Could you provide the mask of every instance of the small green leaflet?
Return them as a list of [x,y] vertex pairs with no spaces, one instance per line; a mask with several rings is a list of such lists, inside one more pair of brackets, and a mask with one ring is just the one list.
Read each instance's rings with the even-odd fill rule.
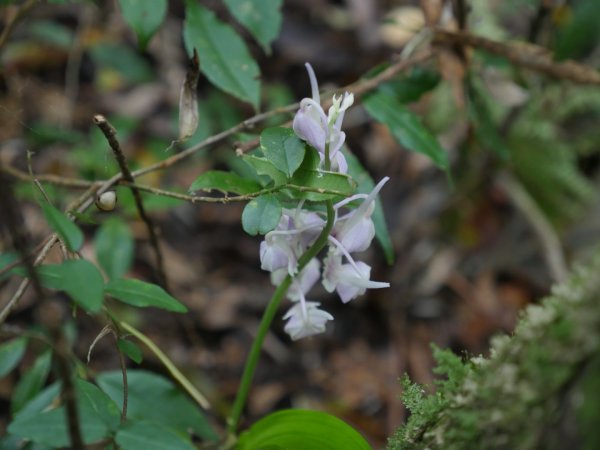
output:
[[119,0],[119,2],[124,19],[137,35],[139,46],[142,50],[146,48],[147,44],[159,28],[164,20],[167,9],[167,0],[154,0],[150,1],[144,0]]
[[213,12],[203,7],[195,0],[185,0],[186,16],[183,33],[185,44],[189,54],[196,48],[200,57],[200,69],[213,84],[228,93],[244,101],[251,103],[258,110],[260,97],[259,68],[249,52],[244,42],[230,26],[218,20]]
[[70,297],[84,309],[90,312],[96,312],[100,310],[103,300],[103,288],[104,282],[100,273],[96,267],[91,262],[81,259],[79,260],[69,260],[59,264],[37,266],[37,271],[42,285],[48,288],[65,291]]
[[135,244],[129,226],[121,219],[117,217],[111,217],[103,223],[96,233],[95,240],[95,244],[96,254],[99,264],[110,279],[116,279],[122,277],[129,269],[133,261]]
[[38,357],[31,368],[24,374],[16,386],[12,394],[11,403],[11,411],[14,415],[25,406],[29,400],[33,399],[40,391],[45,382],[50,370],[51,362],[52,352],[48,350]]
[[45,217],[48,223],[64,242],[69,250],[75,252],[81,248],[84,240],[84,235],[77,225],[72,222],[66,215],[53,206],[47,203],[43,203],[41,206]]
[[245,232],[253,236],[260,234],[265,234],[275,228],[279,222],[282,212],[282,207],[278,199],[273,194],[266,194],[258,197],[249,202],[244,209],[242,216],[242,225]]
[[135,307],[155,307],[174,312],[183,313],[187,312],[187,308],[181,303],[158,286],[154,284],[148,283],[135,279],[119,279],[108,282],[105,287],[105,292],[118,300]]
[[276,39],[279,34],[282,22],[281,7],[283,0],[225,0],[225,3],[231,13],[254,37],[261,45],[267,54],[271,54],[271,42]]
[[409,150],[421,153],[427,156],[441,169],[447,172],[449,168],[448,156],[433,134],[427,130],[418,117],[413,113],[403,104],[395,98],[380,90],[371,93],[366,96],[363,103],[367,111],[374,119],[387,125],[395,138],[400,144]]
[[20,338],[13,339],[0,345],[0,378],[6,375],[16,367],[21,360],[27,345],[27,339],[22,337]]
[[140,364],[143,358],[141,349],[137,345],[131,341],[123,339],[118,339],[118,345],[119,349],[124,353],[132,360],[138,364]]
[[341,420],[324,412],[304,410],[293,410],[289,409],[276,412],[268,415],[251,426],[249,430],[242,433],[236,447],[236,450],[275,449],[314,450],[373,450],[366,440],[353,428]]
[[260,143],[261,149],[266,158],[273,163],[274,166],[290,178],[301,165],[305,155],[306,147],[305,143],[298,138],[293,130],[289,128],[277,127],[265,129],[260,136]]
[[218,190],[224,193],[230,192],[243,195],[253,193],[258,191],[262,188],[257,182],[242,177],[232,172],[216,171],[208,171],[203,173],[193,182],[189,189],[190,192],[201,190]]
[[243,155],[243,160],[255,170],[258,175],[264,175],[270,177],[274,182],[275,186],[279,186],[284,184],[287,182],[287,178],[285,174],[278,169],[271,161],[266,158],[253,155]]

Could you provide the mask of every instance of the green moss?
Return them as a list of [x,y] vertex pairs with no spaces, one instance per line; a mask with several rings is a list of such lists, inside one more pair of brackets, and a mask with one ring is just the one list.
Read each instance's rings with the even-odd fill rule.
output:
[[409,419],[389,441],[388,450],[426,449],[509,449],[555,448],[562,419],[565,420],[565,403],[578,392],[585,400],[578,413],[581,430],[585,434],[587,449],[599,448],[600,434],[597,429],[600,413],[598,402],[600,362],[586,379],[579,391],[573,388],[581,379],[581,372],[600,351],[600,276],[600,250],[589,263],[579,268],[568,282],[555,288],[552,295],[537,305],[529,307],[522,316],[514,335],[493,338],[489,359],[478,357],[465,361],[445,349],[432,348],[438,365],[436,373],[446,376],[437,384],[437,392],[427,396],[422,386],[411,384],[407,377],[403,377],[404,395],[403,401],[411,412]]

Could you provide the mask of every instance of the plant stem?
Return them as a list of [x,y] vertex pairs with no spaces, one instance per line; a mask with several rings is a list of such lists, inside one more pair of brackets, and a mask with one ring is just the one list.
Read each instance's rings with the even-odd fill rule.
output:
[[[276,313],[282,300],[293,280],[292,276],[288,274],[281,284],[279,285],[271,298],[261,320],[257,334],[254,340],[249,354],[246,363],[239,387],[228,422],[228,429],[231,434],[235,434],[238,426],[242,411],[245,405],[249,392],[256,367],[264,340]],[[326,203],[327,209],[327,220],[325,226],[314,243],[298,260],[298,273],[300,273],[308,263],[313,258],[320,252],[327,243],[329,235],[333,226],[334,216],[333,201],[329,199]]]
[[208,401],[197,389],[179,370],[170,359],[166,356],[162,350],[155,345],[153,341],[144,334],[126,322],[121,321],[117,324],[123,329],[130,333],[138,339],[145,345],[156,355],[169,372],[198,404],[204,409],[210,409],[210,405]]

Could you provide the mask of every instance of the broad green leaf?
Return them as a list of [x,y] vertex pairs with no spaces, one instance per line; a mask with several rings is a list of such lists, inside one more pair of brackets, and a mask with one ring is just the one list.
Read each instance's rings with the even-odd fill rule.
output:
[[32,367],[27,370],[16,386],[12,395],[11,404],[11,411],[13,414],[17,412],[26,405],[26,403],[37,395],[45,382],[51,367],[52,351],[46,351],[36,359]]
[[103,300],[103,288],[104,282],[100,273],[96,267],[91,262],[81,259],[79,260],[69,260],[59,264],[38,266],[37,271],[43,286],[53,289],[65,291],[70,297],[84,309],[90,312],[96,312],[100,310]]
[[119,279],[110,281],[105,287],[105,292],[115,298],[127,304],[137,307],[154,307],[174,312],[183,313],[187,312],[187,308],[175,298],[170,295],[159,286],[136,279]]
[[[82,380],[77,380],[76,385],[77,402],[79,419],[83,441],[87,445],[97,442],[109,436],[111,430],[116,429],[120,422],[120,413],[114,401],[92,384]],[[9,433],[29,439],[37,443],[57,447],[66,447],[71,443],[67,425],[65,407],[61,407],[25,415],[18,415],[8,428]]]
[[209,191],[215,189],[224,193],[231,192],[243,195],[259,191],[261,187],[257,182],[242,177],[232,172],[218,171],[207,171],[200,175],[191,185],[189,191],[191,192],[199,190],[204,190]]
[[287,179],[286,175],[282,172],[270,161],[266,158],[253,155],[244,155],[242,159],[255,170],[258,175],[264,175],[269,177],[274,181],[275,187],[286,183]]
[[116,279],[122,277],[130,268],[133,261],[135,244],[129,227],[124,221],[117,217],[111,217],[103,223],[96,233],[95,240],[95,246],[97,259],[99,264],[110,279]]
[[[375,236],[381,247],[384,253],[387,263],[391,265],[394,261],[394,249],[385,220],[383,208],[379,195],[375,202],[375,208],[372,217],[375,227]],[[373,189],[375,185],[374,181],[355,155],[347,151],[343,151],[348,164],[348,174],[358,183],[357,192],[360,193],[369,194]]]
[[[118,73],[123,79],[132,84],[136,84],[148,82],[154,80],[155,74],[150,64],[138,52],[122,43],[100,42],[89,48],[91,58],[99,68],[104,70],[109,69]],[[119,131],[121,138],[123,129],[111,120],[112,123]],[[89,152],[90,148],[84,149]],[[104,156],[101,160],[105,161]]]
[[279,222],[282,212],[282,206],[275,196],[271,194],[262,195],[250,201],[243,210],[242,217],[242,225],[245,232],[253,236],[257,234],[265,234],[275,228]]
[[143,358],[141,349],[133,342],[128,340],[122,339],[118,339],[118,345],[119,349],[124,353],[132,360],[138,364],[140,364]]
[[5,343],[0,346],[0,378],[5,376],[17,366],[21,359],[25,351],[27,344],[27,338],[16,338]]
[[395,138],[400,144],[409,150],[427,155],[441,170],[448,171],[449,167],[448,157],[445,151],[441,146],[433,134],[430,133],[421,122],[419,118],[404,105],[396,99],[387,95],[386,93],[378,90],[366,96],[363,103],[367,111],[374,119],[387,125]]
[[296,135],[292,129],[280,127],[266,128],[261,134],[260,139],[260,143],[261,149],[267,159],[279,170],[284,173],[290,178],[300,166],[305,156],[306,146]]
[[[197,435],[206,440],[216,440],[217,436],[197,406],[168,380],[156,374],[140,370],[130,369],[128,373],[128,420],[144,421],[165,426],[185,434],[190,430],[194,431]],[[109,395],[118,405],[122,405],[123,393],[122,375],[120,371],[102,372],[96,380],[101,389]]]
[[279,34],[282,22],[281,7],[283,0],[272,0],[268,1],[260,0],[225,0],[225,3],[231,13],[254,37],[261,45],[267,54],[271,54],[271,43],[276,39]]
[[244,42],[231,27],[217,19],[213,12],[203,7],[196,0],[186,0],[186,18],[184,24],[184,39],[189,55],[195,47],[200,57],[200,69],[213,84],[228,93],[242,100],[250,103],[258,110],[260,95],[259,68],[249,52]]
[[51,227],[60,237],[65,243],[69,250],[75,252],[79,250],[83,244],[84,238],[83,232],[66,215],[50,204],[44,203],[43,202],[42,207],[46,220]]
[[122,450],[196,450],[189,439],[158,423],[152,422],[147,422],[131,421],[124,426],[117,432],[115,440]]
[[249,430],[241,434],[235,450],[252,450],[259,449],[282,450],[286,449],[301,450],[372,450],[366,440],[353,428],[341,420],[324,412],[304,410],[282,410],[269,415],[255,423]]
[[164,20],[167,9],[167,0],[155,0],[151,1],[143,0],[119,0],[123,16],[128,25],[133,29],[137,36],[139,45],[142,50],[146,47],[149,41],[159,28]]

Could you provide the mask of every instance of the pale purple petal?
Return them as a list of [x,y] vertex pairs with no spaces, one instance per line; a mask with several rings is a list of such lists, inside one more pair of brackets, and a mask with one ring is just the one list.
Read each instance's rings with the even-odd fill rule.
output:
[[320,103],[320,98],[318,84],[315,73],[310,63],[306,62],[305,65],[306,68],[309,76],[311,87],[312,98],[315,102]]
[[305,302],[301,303],[297,303],[284,315],[284,320],[288,320],[283,330],[290,335],[292,340],[296,340],[313,335],[325,332],[327,320],[333,320],[333,316],[327,312],[318,308],[320,304],[316,302]]

